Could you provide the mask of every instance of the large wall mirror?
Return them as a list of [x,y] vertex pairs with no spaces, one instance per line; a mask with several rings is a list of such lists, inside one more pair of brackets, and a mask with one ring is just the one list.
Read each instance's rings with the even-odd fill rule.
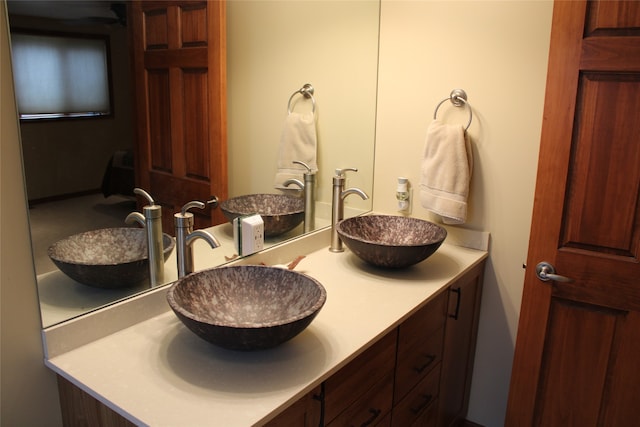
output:
[[[331,180],[336,168],[358,168],[358,172],[349,175],[348,185],[360,188],[372,196],[374,155],[379,20],[380,0],[285,0],[230,0],[227,4],[228,142],[229,197],[257,193],[278,193],[273,186],[277,165],[277,153],[290,96],[307,82],[313,85],[316,104],[317,153],[316,224],[320,227],[327,226],[330,220]],[[119,193],[106,177],[110,166],[122,166],[123,174],[131,163],[129,153],[133,147],[135,121],[132,115],[133,110],[125,3],[121,1],[92,1],[46,2],[9,0],[7,4],[11,29],[36,30],[47,33],[105,34],[109,38],[113,115],[105,118],[74,120],[20,121],[27,197],[30,203],[30,217],[35,270],[38,277],[43,327],[51,326],[147,289],[102,290],[80,285],[67,279],[47,257],[47,248],[55,241],[78,232],[106,227],[125,226],[124,217],[135,208],[135,199]],[[371,202],[351,197],[347,202],[348,215],[371,210]],[[228,247],[216,253],[215,265],[226,263],[235,249]],[[230,233],[230,225],[217,226],[216,233]],[[308,102],[302,99],[294,108],[309,108]],[[284,238],[298,237],[302,231],[301,227]],[[176,269],[172,262],[170,258],[165,268]]]

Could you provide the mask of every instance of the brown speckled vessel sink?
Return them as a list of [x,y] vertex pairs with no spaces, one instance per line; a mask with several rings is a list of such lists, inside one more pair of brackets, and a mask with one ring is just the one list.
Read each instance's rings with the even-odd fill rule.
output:
[[363,260],[375,266],[386,268],[404,268],[425,260],[438,249],[447,236],[446,230],[442,227],[431,222],[415,218],[387,215],[370,215],[355,217],[343,220],[337,226],[337,231],[344,244],[355,254]]
[[[113,289],[134,286],[149,278],[149,267],[147,251],[146,232],[143,228],[105,228],[77,234],[58,241],[48,248],[48,256],[62,272],[79,283],[95,287]],[[171,236],[165,233],[163,237],[164,256],[165,262],[175,246],[175,241]]]
[[264,227],[265,237],[276,236],[287,232],[293,229],[301,223],[304,219],[304,202],[303,198],[288,195],[278,194],[252,194],[232,198],[222,202],[219,205],[226,218],[231,222],[237,217],[254,214],[260,214],[264,223]]
[[310,324],[326,301],[326,291],[318,281],[306,275],[290,270],[274,267],[245,265],[214,268],[190,274],[174,283],[168,291],[167,298],[169,305],[180,320],[192,331],[205,340],[222,347],[235,350],[256,350],[274,347],[296,336]]

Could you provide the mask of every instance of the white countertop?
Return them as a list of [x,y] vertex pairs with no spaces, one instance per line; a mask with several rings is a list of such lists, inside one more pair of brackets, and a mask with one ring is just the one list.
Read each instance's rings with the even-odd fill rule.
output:
[[77,331],[97,328],[110,313],[97,313],[93,321],[87,316],[52,329],[45,337],[56,350],[50,350],[47,366],[128,419],[140,425],[163,426],[240,426],[259,425],[269,420],[342,367],[440,292],[448,285],[484,259],[488,253],[445,243],[433,256],[414,267],[398,271],[376,269],[365,264],[346,249],[344,253],[332,253],[328,250],[329,236],[327,229],[237,262],[243,264],[262,262],[269,264],[284,264],[305,250],[306,257],[296,266],[296,271],[308,274],[321,282],[327,290],[326,304],[308,328],[295,338],[274,349],[255,352],[240,352],[221,349],[200,339],[182,324],[163,300],[167,286],[124,303],[114,309],[131,311],[143,304],[160,304],[154,309],[150,309],[150,317],[97,339],[87,337],[78,346],[52,342],[76,338]]

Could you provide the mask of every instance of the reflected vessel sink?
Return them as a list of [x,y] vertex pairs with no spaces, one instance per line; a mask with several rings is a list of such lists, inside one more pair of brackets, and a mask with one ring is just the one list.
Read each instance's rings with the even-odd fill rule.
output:
[[285,233],[293,229],[301,223],[304,219],[304,199],[294,196],[279,194],[249,194],[251,195],[238,196],[219,203],[220,208],[227,219],[231,222],[237,217],[254,214],[260,214],[263,220],[265,237],[277,236]]
[[431,222],[415,218],[387,215],[368,215],[349,218],[338,223],[337,231],[344,244],[355,254],[367,263],[384,268],[404,268],[423,261],[433,254],[440,246],[447,236],[446,230],[442,227]]
[[326,290],[318,281],[304,274],[281,268],[253,265],[244,265],[213,268],[188,275],[173,284],[167,294],[168,303],[179,319],[193,332],[203,339],[221,347],[234,350],[258,350],[274,347],[296,336],[310,324],[326,301]]
[[[149,278],[149,264],[148,259],[146,230],[139,228],[105,228],[76,234],[58,241],[48,248],[48,256],[61,271],[77,282],[94,287],[115,289],[134,286]],[[163,237],[164,258],[165,262],[175,246],[175,240],[169,235],[164,232]]]

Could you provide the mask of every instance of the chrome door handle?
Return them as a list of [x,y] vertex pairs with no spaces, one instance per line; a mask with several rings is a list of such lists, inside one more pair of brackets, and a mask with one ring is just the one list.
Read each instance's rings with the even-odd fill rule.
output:
[[564,282],[566,283],[575,281],[572,279],[561,275],[555,274],[556,270],[550,263],[546,262],[540,262],[536,267],[536,276],[542,281],[551,281]]

